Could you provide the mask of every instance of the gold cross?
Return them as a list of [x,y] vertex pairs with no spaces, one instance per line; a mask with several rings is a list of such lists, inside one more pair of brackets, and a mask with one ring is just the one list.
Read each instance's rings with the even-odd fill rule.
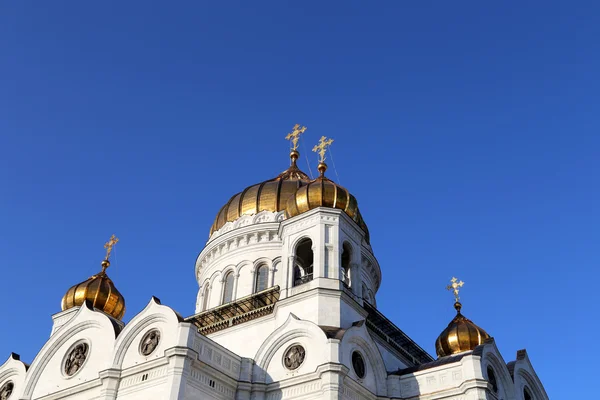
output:
[[114,246],[120,240],[113,234],[108,242],[105,243],[104,248],[106,249],[106,253],[105,260],[108,261],[112,250]]
[[293,129],[293,131],[286,136],[286,140],[291,140],[292,144],[292,150],[297,150],[298,146],[298,143],[300,135],[304,133],[307,128],[305,126],[301,127],[300,126],[299,124],[296,124]]
[[324,136],[322,136],[317,146],[316,144],[312,150],[313,152],[317,152],[320,156],[320,160],[319,161],[320,163],[324,163],[326,150],[333,142],[335,140],[331,139],[328,139]]
[[453,277],[451,280],[451,284],[446,287],[447,290],[452,291],[455,297],[455,301],[459,303],[459,288],[460,288],[464,285],[464,281],[458,281],[457,277]]

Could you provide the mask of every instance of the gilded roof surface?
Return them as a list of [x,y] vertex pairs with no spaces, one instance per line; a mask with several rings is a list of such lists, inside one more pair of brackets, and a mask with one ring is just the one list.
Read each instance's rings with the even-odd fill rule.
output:
[[320,176],[306,185],[301,187],[287,200],[286,213],[289,218],[293,217],[318,207],[323,207],[334,208],[342,210],[360,226],[365,233],[367,242],[369,242],[369,233],[366,225],[358,208],[358,204],[356,198],[345,188],[337,184],[324,176],[326,165],[322,162],[319,166]]
[[297,191],[301,187],[307,184],[311,179],[297,167],[296,163],[299,153],[293,150],[290,156],[292,160],[292,166],[274,178],[248,187],[241,192],[234,195],[230,199],[221,209],[217,215],[213,224],[210,230],[210,235],[221,228],[228,222],[234,221],[244,215],[253,215],[263,211],[279,212],[285,210],[287,203],[287,199]]
[[483,344],[486,339],[490,338],[489,334],[470,320],[462,315],[460,311],[462,306],[459,302],[455,302],[455,307],[458,313],[454,318],[439,336],[436,341],[436,352],[438,357],[442,357],[459,353],[475,349],[479,345]]
[[62,298],[61,307],[63,311],[76,306],[81,306],[86,301],[90,301],[94,308],[101,310],[119,320],[124,316],[125,310],[125,300],[106,273],[105,270],[109,263],[105,260],[103,263],[103,270],[99,273],[82,282],[71,287]]

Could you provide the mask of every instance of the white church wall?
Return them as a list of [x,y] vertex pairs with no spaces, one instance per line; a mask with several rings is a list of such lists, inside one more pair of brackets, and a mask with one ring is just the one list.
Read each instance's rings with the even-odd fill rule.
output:
[[[276,330],[269,335],[259,349],[255,357],[255,363],[253,374],[253,381],[269,383],[284,380],[315,371],[319,365],[328,362],[330,357],[329,342],[323,331],[315,324],[309,321],[301,320],[291,314],[286,322]],[[296,370],[288,370],[283,364],[284,354],[292,345],[301,345],[305,351],[305,359]]]
[[481,366],[480,368],[483,379],[490,381],[489,370],[491,368],[496,379],[498,390],[495,394],[499,400],[504,400],[515,399],[514,385],[505,361],[503,359],[494,341],[489,338],[484,347],[480,361]]
[[515,393],[515,400],[524,400],[524,392],[527,388],[534,400],[548,400],[548,396],[545,391],[545,390],[534,369],[525,350],[519,350],[517,353],[517,357],[513,364],[514,389]]
[[[83,389],[90,390],[82,384],[98,380],[98,372],[111,366],[111,352],[105,350],[113,348],[116,334],[114,325],[104,313],[91,311],[86,304],[78,309],[77,313],[52,336],[37,355],[28,372],[23,395],[24,399],[36,398],[83,385],[78,391]],[[83,364],[71,377],[64,372],[66,359],[74,347],[83,343],[87,346],[87,355]]]
[[395,371],[401,369],[407,368],[409,365],[401,360],[399,356],[391,349],[387,346],[381,343],[381,341],[377,338],[373,338],[374,342],[375,342],[382,357],[385,367],[387,371]]
[[11,398],[16,399],[20,397],[24,389],[24,384],[26,376],[26,367],[24,363],[20,361],[19,355],[12,353],[4,363],[0,367],[0,388],[4,387],[8,387],[8,385],[12,384]]
[[[347,329],[340,344],[340,362],[348,367],[348,377],[355,381],[372,393],[381,396],[387,396],[387,379],[388,375],[385,363],[378,347],[371,337],[364,322],[362,322]],[[352,356],[354,352],[358,352],[364,361],[365,367],[365,372],[363,377],[358,376],[352,363]]]
[[[182,339],[179,333],[181,327],[177,316],[171,308],[161,305],[157,298],[152,298],[144,309],[139,313],[130,321],[119,335],[115,344],[113,355],[113,367],[125,370],[131,367],[147,363],[165,356],[165,350],[177,346],[183,346],[187,345],[185,338]],[[145,335],[152,331],[158,332],[159,336],[158,343],[152,352],[147,355],[142,354],[142,344],[141,342]]]

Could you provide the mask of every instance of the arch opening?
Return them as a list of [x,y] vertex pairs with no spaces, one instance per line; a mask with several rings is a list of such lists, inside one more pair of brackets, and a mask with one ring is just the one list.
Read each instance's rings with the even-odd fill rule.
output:
[[296,247],[294,260],[293,281],[293,286],[297,286],[308,282],[313,279],[314,257],[312,246],[312,240],[307,238],[300,241]]
[[254,290],[255,292],[259,292],[268,288],[268,267],[265,265],[261,265],[257,270],[256,272]]
[[209,293],[210,295],[209,288],[209,284],[207,281],[206,286],[204,289],[203,298],[202,311],[204,311],[208,310],[209,302]]
[[351,285],[351,275],[350,266],[352,253],[351,246],[346,242],[342,245],[341,265],[340,278],[343,282],[344,286],[349,288]]
[[233,272],[228,272],[224,279],[223,298],[222,304],[230,303],[233,299],[233,295],[234,277]]

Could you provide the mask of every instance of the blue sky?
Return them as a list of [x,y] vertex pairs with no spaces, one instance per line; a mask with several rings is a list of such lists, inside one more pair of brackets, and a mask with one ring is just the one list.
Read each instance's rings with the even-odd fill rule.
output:
[[105,240],[114,232],[120,237],[109,273],[127,300],[127,321],[154,295],[186,316],[193,313],[197,288],[193,262],[206,241],[213,217],[230,196],[249,185],[274,176],[287,166],[288,145],[283,138],[296,122],[306,125],[301,167],[308,172],[307,155],[314,173],[317,156],[306,151],[323,135],[333,137],[334,169],[327,172],[356,195],[384,276],[377,298],[380,310],[433,355],[435,339],[453,316],[452,296],[443,288],[454,274],[466,282],[462,296],[464,313],[494,336],[506,362],[514,359],[517,349],[526,348],[551,399],[589,398],[597,369],[595,335],[599,328],[597,304],[599,216],[598,160],[600,141],[598,132],[600,7],[594,2],[376,2],[177,2],[19,2],[0,3],[0,138],[2,143],[0,201],[0,249],[2,260],[0,359],[15,351],[30,363],[51,332],[51,315],[60,310],[60,300],[67,288],[99,270]]

